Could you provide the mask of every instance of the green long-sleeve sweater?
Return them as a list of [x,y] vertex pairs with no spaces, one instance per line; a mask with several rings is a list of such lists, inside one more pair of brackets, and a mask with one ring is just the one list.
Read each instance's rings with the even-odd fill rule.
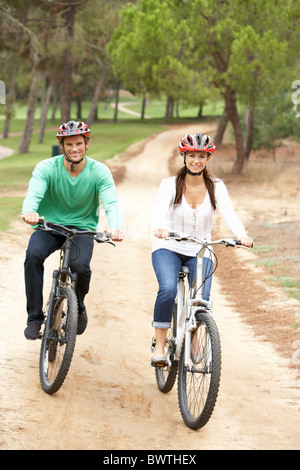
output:
[[64,167],[63,155],[40,161],[33,171],[26,197],[23,203],[22,213],[37,212],[48,221],[60,224],[70,225],[87,230],[96,230],[99,221],[100,199],[111,230],[122,228],[122,220],[116,188],[110,171],[106,165],[87,157],[85,165],[81,173],[73,178]]

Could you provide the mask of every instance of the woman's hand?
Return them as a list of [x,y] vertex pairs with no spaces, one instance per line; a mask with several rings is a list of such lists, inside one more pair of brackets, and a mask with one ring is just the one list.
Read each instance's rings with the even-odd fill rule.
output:
[[242,245],[246,247],[250,248],[254,246],[253,239],[249,237],[242,237],[240,240]]
[[168,237],[169,232],[168,229],[163,229],[159,228],[154,231],[154,233],[155,237],[160,238],[164,238],[164,239]]
[[120,230],[116,229],[112,231],[112,241],[121,242],[125,237],[124,233]]

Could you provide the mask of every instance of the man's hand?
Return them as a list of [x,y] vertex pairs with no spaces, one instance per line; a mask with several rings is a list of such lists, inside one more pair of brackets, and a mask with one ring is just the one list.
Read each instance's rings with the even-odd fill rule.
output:
[[39,220],[41,219],[44,220],[44,217],[40,217],[38,213],[34,212],[30,212],[23,215],[23,221],[30,225],[37,225]]

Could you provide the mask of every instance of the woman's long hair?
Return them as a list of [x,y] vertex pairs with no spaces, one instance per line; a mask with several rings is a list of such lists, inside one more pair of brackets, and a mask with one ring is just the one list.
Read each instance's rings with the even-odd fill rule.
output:
[[[183,192],[185,188],[185,182],[186,168],[184,167],[177,172],[176,177],[176,193],[173,205],[174,204],[180,204],[182,200]],[[206,167],[203,172],[204,181],[210,197],[211,205],[215,211],[217,207],[216,205],[215,192],[215,184],[213,178],[211,174]]]

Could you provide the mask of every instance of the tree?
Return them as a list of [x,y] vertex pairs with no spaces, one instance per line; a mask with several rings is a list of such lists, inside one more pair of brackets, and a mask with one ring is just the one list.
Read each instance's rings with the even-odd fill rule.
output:
[[153,94],[158,93],[158,89],[153,77],[153,66],[157,61],[161,54],[156,35],[159,29],[159,24],[155,23],[155,0],[141,0],[140,6],[129,4],[122,8],[119,25],[115,30],[109,43],[107,49],[112,65],[113,72],[118,82],[122,81],[124,86],[131,91],[144,97],[148,94]]
[[74,32],[75,17],[78,6],[78,0],[66,0],[66,4],[67,8],[64,10],[63,15],[65,22],[65,26],[64,30],[65,36],[63,41],[65,45],[63,57],[63,77],[61,91],[61,118],[62,122],[66,122],[70,120],[70,113],[72,94],[72,70],[73,64],[72,47]]
[[[288,48],[287,33],[290,29],[289,5],[282,1],[277,2],[262,0],[219,0],[212,2],[205,0],[187,0],[190,14],[190,24],[193,24],[192,20],[197,17],[197,28],[191,28],[191,32],[194,42],[194,50],[193,55],[201,66],[201,73],[218,89],[224,98],[226,113],[233,126],[236,146],[236,160],[233,167],[233,172],[238,174],[242,171],[246,155],[245,150],[244,140],[238,107],[238,100],[243,101],[253,111],[257,97],[262,91],[272,93],[275,88],[281,85],[275,80],[285,68],[288,57]],[[199,30],[205,33],[199,35]]]
[[77,18],[75,29],[75,41],[85,48],[84,60],[79,60],[78,67],[78,75],[80,78],[78,85],[89,90],[93,90],[90,110],[87,119],[88,125],[91,125],[95,118],[97,113],[97,105],[105,86],[108,77],[112,75],[110,71],[111,67],[106,47],[112,34],[118,23],[118,8],[125,3],[120,0],[115,0],[111,2],[107,2],[103,0],[99,0],[88,3],[86,8],[83,8]]

